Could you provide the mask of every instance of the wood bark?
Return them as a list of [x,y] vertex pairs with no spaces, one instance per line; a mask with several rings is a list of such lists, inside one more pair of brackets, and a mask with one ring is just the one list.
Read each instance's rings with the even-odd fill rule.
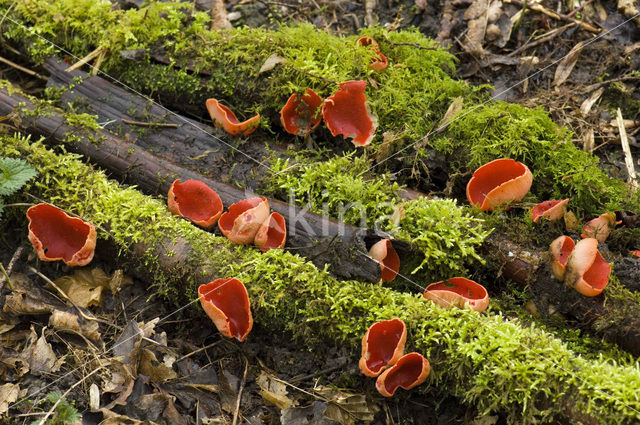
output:
[[[256,194],[252,193],[202,175],[155,156],[143,148],[103,130],[90,130],[69,124],[63,113],[61,111],[45,114],[20,114],[20,128],[36,137],[42,136],[48,144],[57,144],[73,135],[76,140],[67,144],[72,150],[85,156],[97,165],[108,170],[124,182],[135,185],[148,194],[166,194],[172,181],[176,178],[201,180],[217,191],[226,206]],[[284,216],[287,222],[288,240],[286,248],[307,258],[322,269],[328,263],[332,274],[340,278],[365,280],[375,282],[380,279],[380,266],[365,254],[369,246],[384,235],[371,230],[353,227],[309,212],[278,200],[269,199],[270,207]],[[0,115],[9,115],[16,111],[38,109],[28,97],[18,93],[11,94],[4,87],[0,92]],[[403,245],[398,241],[400,250]]]

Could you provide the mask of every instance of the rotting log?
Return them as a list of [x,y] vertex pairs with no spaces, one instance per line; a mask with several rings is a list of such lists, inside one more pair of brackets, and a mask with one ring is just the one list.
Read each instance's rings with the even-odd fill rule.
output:
[[[159,128],[138,137],[138,145],[154,151],[154,155],[164,149],[168,158],[179,162],[181,166],[193,169],[215,178],[237,173],[234,178],[249,184],[260,179],[266,172],[262,166],[242,155],[238,156],[239,165],[234,168],[225,158],[231,154],[232,148],[208,136],[214,129],[201,123],[197,123],[174,113],[168,114],[167,110],[95,76],[89,77],[82,71],[65,72],[66,64],[49,59],[45,65],[50,74],[49,85],[60,88],[71,87],[62,96],[62,102],[73,104],[74,108],[85,106],[89,113],[96,114],[100,121],[115,121],[114,126],[120,126],[119,131],[130,133],[134,130],[121,121],[148,119],[177,125],[177,128]],[[502,276],[528,288],[541,314],[546,317],[560,313],[577,323],[580,328],[616,344],[635,355],[640,355],[640,305],[633,300],[622,300],[606,296],[607,292],[595,298],[585,297],[555,280],[548,272],[549,267],[538,267],[544,261],[545,253],[533,252],[494,233],[484,244],[484,252],[496,265],[488,267],[498,269]],[[192,144],[202,151],[214,151],[197,165],[188,157],[197,153],[188,151]],[[266,162],[267,150],[249,141],[243,148],[262,153],[260,164]],[[634,286],[633,275],[621,274],[619,278],[622,286]],[[417,197],[417,193],[407,193],[411,197]]]
[[[428,356],[432,366],[432,372],[427,384],[414,390],[428,392],[433,385],[474,404],[482,414],[502,413],[511,424],[554,423],[631,424],[640,420],[640,402],[636,391],[640,386],[640,366],[619,364],[606,357],[588,360],[571,352],[564,343],[537,327],[529,327],[490,312],[482,314],[462,309],[445,309],[423,300],[420,294],[401,293],[379,285],[353,281],[338,281],[291,252],[276,250],[263,253],[251,247],[231,245],[227,240],[201,230],[170,214],[161,201],[143,195],[132,188],[124,189],[76,158],[54,153],[40,143],[16,136],[0,138],[0,155],[22,156],[41,173],[29,190],[35,194],[109,230],[109,235],[122,251],[119,259],[137,264],[136,270],[147,276],[155,276],[154,288],[174,301],[183,302],[194,298],[197,284],[215,277],[237,276],[249,289],[255,321],[266,331],[279,335],[290,330],[300,342],[317,351],[329,345],[346,345],[351,351],[356,365],[362,335],[373,322],[394,317],[404,319],[408,330],[408,350],[414,349]],[[177,255],[173,250],[179,244],[188,255]],[[363,385],[373,386],[372,381],[363,378]]]
[[[88,129],[68,122],[63,112],[52,108],[45,112],[28,97],[16,92],[10,94],[9,89],[0,88],[0,115],[18,114],[20,128],[31,134],[44,137],[49,144],[67,141],[66,146],[88,158],[93,162],[108,170],[123,181],[135,185],[145,192],[151,194],[166,194],[175,178],[201,180],[217,191],[226,206],[256,194],[207,177],[159,158],[142,148],[101,129]],[[269,199],[270,207],[284,216],[287,222],[287,248],[311,260],[320,268],[328,264],[333,275],[348,279],[361,279],[373,282],[380,280],[380,266],[365,254],[368,246],[385,235],[372,230],[359,228],[340,223],[277,200]],[[400,250],[407,250],[407,244],[397,241],[395,246]]]

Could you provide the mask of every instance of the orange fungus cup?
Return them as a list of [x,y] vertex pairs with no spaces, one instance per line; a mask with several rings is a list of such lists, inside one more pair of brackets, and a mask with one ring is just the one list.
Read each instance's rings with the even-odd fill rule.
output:
[[380,394],[386,397],[391,397],[399,387],[408,390],[424,382],[427,378],[430,372],[430,365],[427,359],[420,354],[413,352],[405,355],[398,360],[396,364],[383,372],[378,378],[376,382],[376,388]]
[[212,282],[199,286],[198,291],[199,299],[204,310],[214,323],[219,332],[225,336],[231,338],[236,338],[242,343],[252,329],[253,322],[248,295],[246,288],[242,282],[234,278],[228,279],[218,279]]
[[471,204],[482,210],[492,210],[502,205],[515,201],[522,200],[529,190],[532,184],[532,174],[528,167],[522,163],[511,159],[497,159],[482,166],[475,171],[467,186],[466,190],[467,198]]
[[393,247],[391,241],[388,239],[381,239],[372,246],[369,251],[369,255],[380,264],[382,281],[387,282],[394,280],[398,273],[400,264],[399,256]]
[[223,209],[223,205],[221,200],[217,193],[203,182],[198,180],[188,180],[182,183],[176,179],[172,184],[168,193],[168,208],[172,213],[186,218],[195,224],[206,229],[213,227],[222,213]]
[[240,122],[234,113],[227,107],[221,104],[215,99],[207,99],[206,106],[209,113],[216,126],[222,127],[226,132],[234,136],[240,134],[246,136],[254,132],[259,124],[260,116],[259,114],[245,121]]
[[28,237],[41,261],[53,261],[62,260],[69,266],[86,266],[93,258],[96,245],[97,235],[95,228],[92,224],[77,218],[72,217],[53,205],[42,203],[29,208],[26,214],[29,221],[28,230]]
[[256,235],[262,225],[269,216],[269,207],[267,199],[263,197],[261,198],[252,198],[240,201],[230,206],[228,212],[223,213],[218,221],[218,225],[221,231],[231,242],[244,245],[253,243]]
[[552,271],[556,279],[563,281],[565,277],[565,270],[568,259],[575,246],[574,241],[569,237],[564,235],[555,239],[550,245],[551,265]]
[[356,46],[368,47],[373,49],[376,54],[370,63],[369,68],[375,71],[381,71],[387,68],[388,62],[387,57],[380,52],[379,46],[377,42],[372,37],[364,36],[359,38],[356,42]]
[[558,220],[563,217],[568,203],[570,199],[566,199],[562,200],[550,200],[542,202],[533,207],[531,211],[533,223],[537,223],[540,218],[544,217],[551,221]]
[[274,212],[266,219],[259,229],[254,240],[254,244],[264,252],[265,252],[273,248],[280,248],[284,247],[286,240],[286,223],[284,218],[281,214]]
[[363,374],[367,376],[374,377],[378,376],[387,366],[395,364],[403,354],[407,333],[405,323],[397,318],[374,323],[367,331],[362,340],[362,353],[359,362],[359,367]]
[[594,238],[585,238],[578,242],[570,255],[566,265],[565,284],[586,296],[592,297],[600,294],[608,284],[608,278],[611,271],[610,264],[603,258],[598,249],[598,241]]
[[373,115],[369,109],[364,92],[366,85],[366,81],[347,81],[339,84],[340,88],[331,96],[326,99],[322,107],[322,115],[326,125],[334,137],[339,134],[346,138],[353,138],[352,143],[357,146],[364,146],[370,144],[374,136],[377,125],[377,118]]
[[484,311],[489,306],[489,298],[488,293],[484,287],[472,280],[461,277],[455,277],[447,280],[434,283],[428,285],[424,292],[423,296],[428,299],[443,307],[468,307],[478,312]]
[[608,237],[611,231],[616,225],[615,214],[611,213],[605,213],[591,220],[584,226],[581,236],[583,238],[594,238],[598,240],[598,242],[604,242]]
[[289,133],[300,136],[305,136],[317,127],[322,119],[318,109],[322,103],[322,98],[311,89],[307,89],[303,95],[299,95],[296,93],[292,94],[285,105],[280,112],[280,116],[281,122],[285,130]]

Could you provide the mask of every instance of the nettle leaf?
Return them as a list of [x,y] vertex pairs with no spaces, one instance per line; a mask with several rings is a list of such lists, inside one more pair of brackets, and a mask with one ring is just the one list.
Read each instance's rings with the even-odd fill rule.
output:
[[0,157],[0,196],[6,196],[12,194],[18,190],[29,180],[37,175],[36,170],[30,166],[27,162],[21,159]]

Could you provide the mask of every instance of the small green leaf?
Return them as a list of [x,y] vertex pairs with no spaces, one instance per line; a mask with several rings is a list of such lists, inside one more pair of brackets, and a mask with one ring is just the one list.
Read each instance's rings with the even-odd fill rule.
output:
[[18,190],[29,180],[37,175],[36,170],[31,167],[27,162],[21,159],[0,157],[0,196],[6,196],[12,194]]

